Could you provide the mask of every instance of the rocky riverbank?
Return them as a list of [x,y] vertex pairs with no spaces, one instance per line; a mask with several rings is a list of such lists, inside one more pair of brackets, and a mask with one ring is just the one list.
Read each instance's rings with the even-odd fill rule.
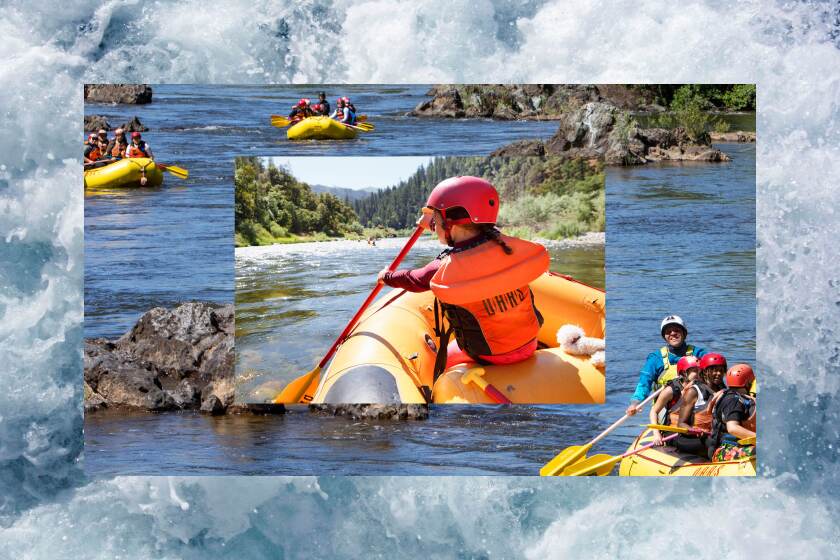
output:
[[224,413],[232,406],[234,397],[234,305],[216,306],[209,303],[192,302],[180,304],[173,309],[158,307],[146,312],[131,329],[118,339],[86,339],[84,353],[85,410],[90,412],[101,408],[158,411],[197,409],[212,414]]
[[[118,339],[109,340],[102,338],[86,340],[84,352],[84,401],[86,413],[104,410],[116,412],[143,411],[156,412],[196,410],[210,414],[274,414],[286,412],[284,406],[265,403],[234,404],[234,306],[189,301],[170,309],[156,307],[144,314],[131,329]],[[428,418],[428,405],[347,404],[343,405],[309,405],[312,412],[355,419],[390,420],[420,420]]]
[[569,112],[560,119],[557,132],[547,140],[522,140],[501,148],[490,154],[494,156],[553,155],[568,158],[596,159],[608,165],[634,165],[665,161],[722,162],[730,159],[727,155],[712,146],[709,135],[699,139],[693,139],[681,128],[670,130],[662,128],[641,128],[634,119],[614,105],[603,102],[590,102]]
[[651,92],[635,89],[631,86],[621,85],[566,85],[544,84],[490,85],[436,85],[427,92],[431,99],[420,103],[408,114],[412,116],[442,118],[489,118],[503,120],[559,120],[569,113],[589,103],[598,102],[607,103],[622,110],[652,112],[664,111],[664,107],[654,103]]

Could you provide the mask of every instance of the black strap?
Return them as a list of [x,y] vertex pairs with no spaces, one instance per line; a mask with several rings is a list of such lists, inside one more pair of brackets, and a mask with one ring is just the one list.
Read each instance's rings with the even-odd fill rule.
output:
[[439,341],[433,371],[433,384],[446,369],[447,355],[449,340],[453,331],[451,327],[443,330],[443,312],[436,297],[434,303],[434,320],[435,318],[434,332]]

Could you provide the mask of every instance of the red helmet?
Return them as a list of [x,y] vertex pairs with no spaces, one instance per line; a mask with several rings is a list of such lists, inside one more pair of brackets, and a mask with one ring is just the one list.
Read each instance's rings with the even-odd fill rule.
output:
[[321,105],[319,104],[314,104],[313,106],[312,104],[312,109],[315,110],[319,110],[321,109]]
[[[499,208],[499,196],[492,184],[481,178],[470,176],[455,176],[440,182],[432,191],[425,206],[440,211],[446,221],[451,224],[466,223],[481,223],[496,224]],[[469,217],[455,220],[447,220],[446,211],[456,207],[463,207]]]
[[750,366],[746,364],[736,364],[726,372],[726,383],[728,387],[749,387],[755,378],[755,374]]
[[339,97],[336,101],[336,104],[339,105],[343,104],[344,102],[343,98]]
[[695,367],[700,368],[701,361],[697,357],[693,356],[682,356],[678,361],[676,365],[678,374],[682,375],[685,372],[689,369]]
[[131,137],[134,138],[139,138],[141,137],[141,133],[137,131],[133,132],[132,131]]
[[700,368],[703,370],[713,366],[721,366],[725,369],[727,365],[725,357],[717,353],[710,353],[704,355],[700,360]]
[[345,97],[347,96],[341,98],[344,103],[350,103],[350,101],[349,97]]
[[310,102],[306,99],[300,99],[297,105],[299,107],[304,107],[308,105],[309,103]]

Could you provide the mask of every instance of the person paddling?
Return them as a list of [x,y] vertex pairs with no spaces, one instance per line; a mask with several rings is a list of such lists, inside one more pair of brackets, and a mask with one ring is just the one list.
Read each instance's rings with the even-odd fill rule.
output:
[[315,115],[315,114],[310,105],[310,100],[302,97],[292,109],[288,116],[288,121],[296,122]]
[[[436,259],[423,267],[411,270],[381,271],[377,279],[389,286],[415,292],[432,290],[435,296],[435,329],[439,342],[434,371],[435,379],[452,364],[472,361],[481,364],[511,364],[527,359],[537,350],[537,334],[543,321],[536,307],[529,284],[549,269],[549,254],[542,245],[503,235],[495,226],[499,209],[499,196],[492,184],[478,177],[459,176],[444,180],[433,189],[426,204],[421,222],[436,234],[440,243],[449,246]],[[449,346],[449,338],[453,333],[456,340]],[[444,330],[444,316],[450,327]]]
[[[658,396],[649,413],[649,419],[651,424],[677,425],[682,399],[683,390],[698,378],[700,371],[700,360],[694,356],[683,356],[677,363],[677,369],[678,377],[668,382]],[[664,445],[663,439],[659,430],[653,429],[653,442],[658,446]]]
[[737,441],[756,436],[756,398],[750,394],[749,390],[755,380],[755,375],[749,364],[736,364],[726,372],[727,389],[713,402],[712,419],[712,430],[707,442],[708,457],[714,462],[730,461],[744,457],[755,456],[755,445],[741,445]]
[[103,157],[104,154],[100,148],[99,138],[96,133],[91,133],[88,137],[85,147],[83,158],[84,166],[87,167],[92,166]]
[[708,353],[703,356],[700,361],[701,374],[692,384],[684,388],[677,426],[684,428],[692,428],[706,432],[706,434],[680,434],[672,443],[678,450],[706,457],[706,438],[712,426],[712,403],[716,394],[718,394],[725,388],[724,377],[727,365],[725,357],[718,353]]
[[676,365],[679,359],[684,356],[691,356],[702,357],[706,352],[704,348],[686,344],[688,330],[682,318],[676,315],[669,315],[662,320],[660,327],[660,333],[666,344],[656,351],[649,354],[644,365],[641,369],[639,379],[630,404],[626,410],[626,414],[632,416],[636,414],[638,404],[642,401],[654,390],[666,384],[671,380],[678,377]]
[[154,156],[148,143],[143,140],[140,132],[135,131],[131,135],[131,142],[127,147],[125,153],[125,158],[148,158],[153,160]]

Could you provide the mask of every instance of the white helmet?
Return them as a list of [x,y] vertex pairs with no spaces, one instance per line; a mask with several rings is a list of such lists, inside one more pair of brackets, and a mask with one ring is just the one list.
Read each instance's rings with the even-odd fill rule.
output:
[[682,318],[676,315],[669,315],[662,320],[660,330],[661,335],[664,336],[664,331],[666,326],[674,324],[678,325],[684,329],[686,336],[688,333],[688,331],[684,321],[683,322]]

